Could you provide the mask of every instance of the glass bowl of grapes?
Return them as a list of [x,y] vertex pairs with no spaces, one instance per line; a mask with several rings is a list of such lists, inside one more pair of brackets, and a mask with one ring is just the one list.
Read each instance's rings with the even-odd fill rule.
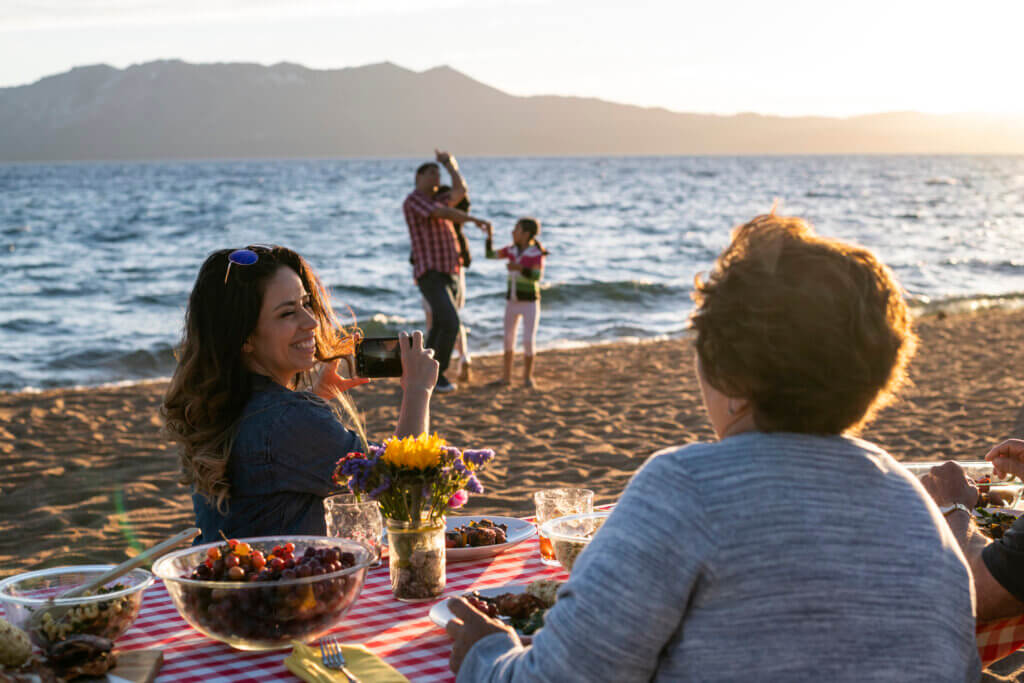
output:
[[361,591],[368,567],[376,561],[375,551],[359,541],[311,536],[280,536],[228,540],[193,547],[166,555],[153,566],[153,573],[162,579],[178,611],[189,624],[202,633],[240,650],[271,650],[289,647],[293,640],[312,641],[339,625]]

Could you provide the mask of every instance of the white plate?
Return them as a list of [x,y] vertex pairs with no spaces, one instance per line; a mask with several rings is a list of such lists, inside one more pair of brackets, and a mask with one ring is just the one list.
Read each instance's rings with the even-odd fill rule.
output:
[[[447,603],[450,598],[463,596],[473,592],[474,590],[470,589],[460,593],[453,593],[446,595],[429,610],[429,617],[434,623],[444,629],[447,624],[454,616],[449,609]],[[508,584],[489,588],[477,589],[476,592],[485,597],[494,597],[508,593],[517,594],[524,593],[528,584]]]
[[507,526],[506,535],[507,543],[485,546],[457,548],[446,548],[446,559],[448,563],[466,562],[496,556],[508,550],[519,543],[536,535],[536,529],[532,523],[520,519],[488,515],[479,515],[470,517],[447,517],[446,530],[466,525],[472,521],[486,519],[496,524],[503,524]]

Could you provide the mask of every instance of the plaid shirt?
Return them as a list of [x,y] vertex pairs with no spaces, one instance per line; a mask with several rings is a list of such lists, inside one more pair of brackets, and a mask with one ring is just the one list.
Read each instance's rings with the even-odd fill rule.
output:
[[455,274],[459,272],[460,262],[457,238],[452,224],[448,219],[430,218],[430,213],[436,208],[448,205],[419,192],[414,191],[408,195],[403,204],[403,210],[410,234],[415,279],[419,279],[427,270],[434,270],[445,273]]

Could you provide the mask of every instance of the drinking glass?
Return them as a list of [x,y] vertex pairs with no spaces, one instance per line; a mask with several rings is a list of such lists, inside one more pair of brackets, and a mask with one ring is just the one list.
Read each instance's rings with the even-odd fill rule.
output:
[[[548,520],[568,515],[593,512],[593,490],[578,488],[554,488],[534,492],[534,498],[536,509],[536,521],[539,526]],[[541,563],[552,566],[560,566],[555,556],[550,540],[542,534],[538,534],[541,554]]]
[[383,534],[383,519],[377,502],[370,500],[357,501],[353,494],[339,494],[325,499],[324,504],[327,535],[332,537],[358,540],[370,546],[376,557],[376,563],[370,566],[376,567],[380,566]]

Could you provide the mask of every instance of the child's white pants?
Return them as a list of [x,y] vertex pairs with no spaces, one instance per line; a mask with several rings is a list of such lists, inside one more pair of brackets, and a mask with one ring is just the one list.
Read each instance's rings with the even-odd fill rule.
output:
[[517,332],[518,321],[521,316],[523,320],[523,346],[525,355],[534,355],[536,336],[540,315],[540,300],[536,301],[507,301],[504,322],[504,348],[506,352],[514,350]]

